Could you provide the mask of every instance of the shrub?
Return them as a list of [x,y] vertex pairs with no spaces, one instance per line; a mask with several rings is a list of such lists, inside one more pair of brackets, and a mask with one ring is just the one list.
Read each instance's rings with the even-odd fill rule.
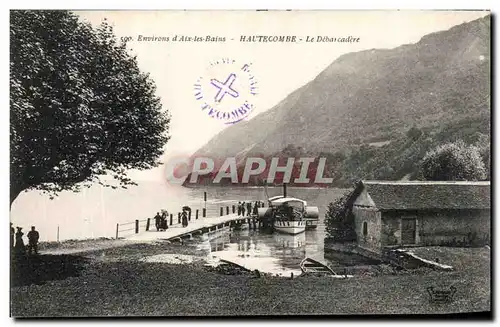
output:
[[346,242],[355,241],[356,239],[354,216],[352,212],[352,208],[348,202],[352,192],[342,196],[329,204],[325,216],[325,222],[327,237],[336,242]]

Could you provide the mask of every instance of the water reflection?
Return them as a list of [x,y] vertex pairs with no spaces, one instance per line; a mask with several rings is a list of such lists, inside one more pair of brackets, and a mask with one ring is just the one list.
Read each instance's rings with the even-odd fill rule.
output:
[[288,276],[293,272],[295,276],[300,274],[300,263],[304,258],[309,257],[327,263],[336,271],[342,271],[347,267],[372,265],[377,263],[359,255],[328,251],[325,255],[323,237],[323,231],[309,231],[296,235],[291,235],[279,233],[265,233],[248,229],[244,230],[227,230],[209,234],[204,234],[195,238],[198,250],[203,251],[210,261],[223,259],[231,261],[252,270],[257,269],[262,272]]
[[289,276],[291,272],[296,275],[300,274],[300,261],[305,257],[306,251],[306,234],[302,233],[298,235],[291,235],[275,233],[271,234],[267,234],[247,229],[247,230],[225,232],[218,235],[202,235],[199,239],[198,249],[206,251],[209,258],[217,258],[231,261],[253,270],[257,269],[262,272]]

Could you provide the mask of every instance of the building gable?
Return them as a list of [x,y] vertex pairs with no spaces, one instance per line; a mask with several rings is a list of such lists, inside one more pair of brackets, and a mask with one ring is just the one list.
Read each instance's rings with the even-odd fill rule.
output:
[[354,206],[370,207],[374,207],[376,206],[375,203],[371,197],[366,190],[367,189],[363,189],[360,193],[355,199],[353,203]]

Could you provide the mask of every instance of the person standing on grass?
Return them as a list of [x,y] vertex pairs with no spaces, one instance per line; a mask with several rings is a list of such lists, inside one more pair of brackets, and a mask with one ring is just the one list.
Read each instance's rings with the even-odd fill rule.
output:
[[160,227],[161,220],[161,216],[160,216],[158,211],[155,217],[154,216],[156,230],[159,231]]
[[247,204],[247,215],[250,216],[251,216],[252,210],[252,204],[253,203],[249,202]]
[[15,237],[15,230],[13,226],[13,223],[10,223],[10,245],[11,251],[14,247],[15,241],[14,243]]
[[17,231],[15,235],[15,253],[18,255],[25,255],[26,253],[25,245],[22,236],[23,238],[24,233],[22,231],[22,227],[17,227]]
[[241,212],[242,216],[245,216],[245,202],[242,202],[241,208]]
[[32,254],[32,251],[34,251],[34,254],[38,254],[38,246],[39,236],[39,232],[35,230],[35,226],[31,226],[31,230],[27,235],[29,241],[28,246],[28,254]]

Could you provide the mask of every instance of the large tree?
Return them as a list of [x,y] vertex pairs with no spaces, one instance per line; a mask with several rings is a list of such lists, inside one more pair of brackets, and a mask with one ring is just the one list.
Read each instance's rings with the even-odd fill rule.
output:
[[452,143],[447,143],[439,146],[435,149],[428,152],[422,160],[421,169],[421,173],[424,179],[436,181],[472,181],[483,180],[487,177],[484,163],[483,163],[479,149],[475,146],[465,144],[463,141],[460,140]]
[[109,186],[98,177],[109,174],[124,187],[134,183],[125,173],[130,169],[149,169],[158,165],[164,146],[169,139],[168,130],[170,117],[167,111],[162,110],[160,99],[155,95],[155,85],[148,75],[139,70],[136,58],[129,53],[124,44],[116,40],[111,26],[105,22],[96,28],[79,20],[77,16],[67,11],[11,11],[10,32],[10,145],[11,151],[10,164],[10,198],[11,204],[24,189],[40,189],[53,194],[64,190],[78,191],[80,186],[96,182]]

